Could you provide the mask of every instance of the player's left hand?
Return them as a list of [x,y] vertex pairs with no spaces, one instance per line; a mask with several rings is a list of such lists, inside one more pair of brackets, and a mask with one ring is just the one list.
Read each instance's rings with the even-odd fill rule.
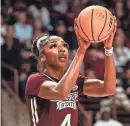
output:
[[112,33],[107,40],[104,41],[104,45],[106,49],[111,49],[112,47],[114,36],[116,32],[117,26],[117,21],[115,15],[114,17],[114,21],[115,25],[114,23],[114,29]]

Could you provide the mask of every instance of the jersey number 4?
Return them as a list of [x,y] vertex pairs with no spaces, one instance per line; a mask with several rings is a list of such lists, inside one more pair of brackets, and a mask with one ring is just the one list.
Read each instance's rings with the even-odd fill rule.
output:
[[61,126],[71,126],[70,122],[71,118],[71,114],[67,114],[62,123]]

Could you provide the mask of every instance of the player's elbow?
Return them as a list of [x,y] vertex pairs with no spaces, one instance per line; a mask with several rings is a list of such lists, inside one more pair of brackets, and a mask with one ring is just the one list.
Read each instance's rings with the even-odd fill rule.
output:
[[107,93],[108,96],[113,95],[115,94],[115,90],[109,90]]
[[116,88],[117,87],[110,87],[112,88],[108,88],[106,91],[106,93],[108,96],[113,95],[115,94]]
[[66,99],[68,95],[66,93],[62,91],[63,92],[59,92],[59,100],[65,100]]
[[57,95],[58,100],[65,100],[67,98],[68,94],[69,93],[65,90],[61,89],[57,90],[55,90]]

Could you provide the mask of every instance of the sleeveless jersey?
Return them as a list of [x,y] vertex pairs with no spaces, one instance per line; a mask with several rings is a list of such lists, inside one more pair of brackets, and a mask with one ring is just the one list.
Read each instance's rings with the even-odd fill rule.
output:
[[83,76],[79,76],[76,83],[73,87],[71,91],[66,99],[62,101],[63,100],[52,100],[40,98],[38,95],[38,93],[40,89],[41,84],[45,81],[50,80],[48,81],[53,81],[58,82],[58,80],[47,75],[43,73],[38,73],[30,75],[27,81],[26,90],[26,100],[27,110],[28,110],[31,122],[31,125],[29,126],[77,126],[78,120],[78,111],[77,106],[79,89],[81,89],[85,79]]

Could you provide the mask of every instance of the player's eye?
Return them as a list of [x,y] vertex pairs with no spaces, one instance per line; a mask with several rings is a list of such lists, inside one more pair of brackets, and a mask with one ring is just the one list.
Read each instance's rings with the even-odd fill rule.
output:
[[53,43],[53,44],[50,45],[50,48],[56,48],[57,46],[57,45]]
[[64,47],[68,49],[69,49],[69,45],[66,43],[64,43]]

